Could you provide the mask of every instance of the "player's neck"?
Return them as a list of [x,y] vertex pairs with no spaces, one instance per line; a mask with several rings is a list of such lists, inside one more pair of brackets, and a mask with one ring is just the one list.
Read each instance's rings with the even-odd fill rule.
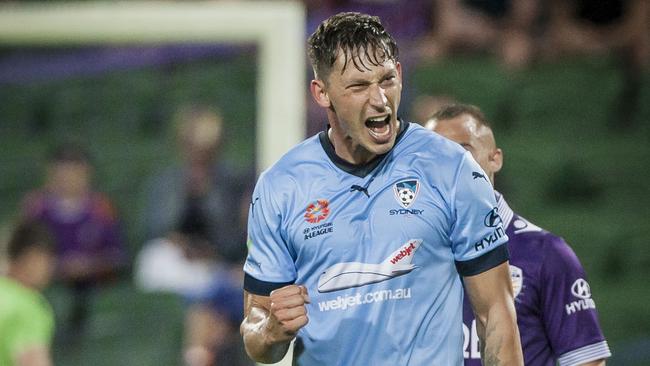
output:
[[356,165],[362,165],[367,163],[374,159],[377,155],[365,149],[359,144],[355,142],[348,136],[343,136],[332,128],[330,127],[327,132],[328,134],[328,138],[334,148],[336,155],[347,162]]

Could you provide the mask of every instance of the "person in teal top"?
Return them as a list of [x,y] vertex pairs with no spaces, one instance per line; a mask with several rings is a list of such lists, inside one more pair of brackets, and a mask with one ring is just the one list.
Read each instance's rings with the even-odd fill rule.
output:
[[50,346],[54,330],[54,318],[52,309],[40,292],[45,287],[49,284],[54,269],[55,261],[52,237],[43,225],[33,222],[23,222],[18,224],[12,234],[7,247],[8,266],[6,274],[0,277],[0,365],[15,366],[52,366]]

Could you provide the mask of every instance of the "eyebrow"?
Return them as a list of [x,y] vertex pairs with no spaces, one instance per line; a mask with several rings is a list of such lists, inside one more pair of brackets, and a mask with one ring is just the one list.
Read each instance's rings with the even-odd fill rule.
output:
[[367,85],[371,83],[371,82],[365,79],[353,79],[345,83],[346,87],[346,88],[351,86],[360,85]]
[[[351,87],[357,85],[367,85],[371,83],[372,82],[366,79],[352,79],[345,83],[345,88]],[[379,80],[380,82],[387,79],[389,77],[393,76],[397,76],[397,73],[395,69],[392,69],[383,74]]]

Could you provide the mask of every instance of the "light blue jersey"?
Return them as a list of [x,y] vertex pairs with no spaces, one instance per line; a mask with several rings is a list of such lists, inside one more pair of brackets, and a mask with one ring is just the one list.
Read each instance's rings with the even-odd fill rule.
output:
[[246,275],[244,287],[250,293],[268,296],[272,290],[294,283],[306,286],[311,300],[307,307],[309,323],[297,333],[295,357],[300,365],[434,365],[447,366],[463,364],[462,285],[459,273],[466,276],[481,273],[507,260],[506,236],[497,211],[493,188],[479,166],[462,147],[414,124],[403,122],[395,146],[390,152],[363,166],[353,166],[337,157],[325,132],[310,138],[294,148],[261,176],[254,191],[249,216],[249,253],[244,268]]

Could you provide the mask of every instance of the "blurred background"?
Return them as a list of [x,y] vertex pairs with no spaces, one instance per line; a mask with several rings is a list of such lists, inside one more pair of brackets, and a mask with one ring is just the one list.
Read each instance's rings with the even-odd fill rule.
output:
[[[255,41],[67,44],[64,39],[50,44],[9,41],[0,33],[0,224],[6,234],[19,217],[47,217],[68,231],[97,233],[96,250],[83,253],[71,249],[72,262],[105,269],[100,274],[68,264],[65,250],[59,249],[60,261],[52,285],[44,290],[57,318],[53,353],[56,365],[170,365],[199,364],[210,357],[201,352],[217,349],[223,365],[247,364],[237,359],[240,271],[245,251],[245,224],[249,195],[259,171],[259,108],[260,47]],[[650,365],[650,252],[646,248],[650,232],[650,10],[646,0],[544,0],[501,1],[477,0],[307,0],[292,3],[302,11],[304,40],[322,19],[341,10],[361,11],[380,16],[388,31],[396,37],[405,74],[400,116],[410,121],[423,122],[443,104],[454,101],[479,105],[493,124],[497,141],[506,157],[496,185],[516,212],[565,238],[585,266],[602,326],[613,352],[610,365]],[[305,82],[301,131],[305,138],[325,128],[325,116],[310,99]],[[309,81],[311,73],[306,58],[294,72]],[[75,200],[68,184],[76,180],[86,181]],[[0,1],[0,13],[26,4]],[[110,263],[97,263],[104,248],[114,254]],[[76,217],[86,217],[88,224],[72,227]],[[80,174],[71,173],[70,165],[86,167]],[[29,9],[38,9],[39,2],[28,2]],[[271,126],[282,132],[282,124]]]

